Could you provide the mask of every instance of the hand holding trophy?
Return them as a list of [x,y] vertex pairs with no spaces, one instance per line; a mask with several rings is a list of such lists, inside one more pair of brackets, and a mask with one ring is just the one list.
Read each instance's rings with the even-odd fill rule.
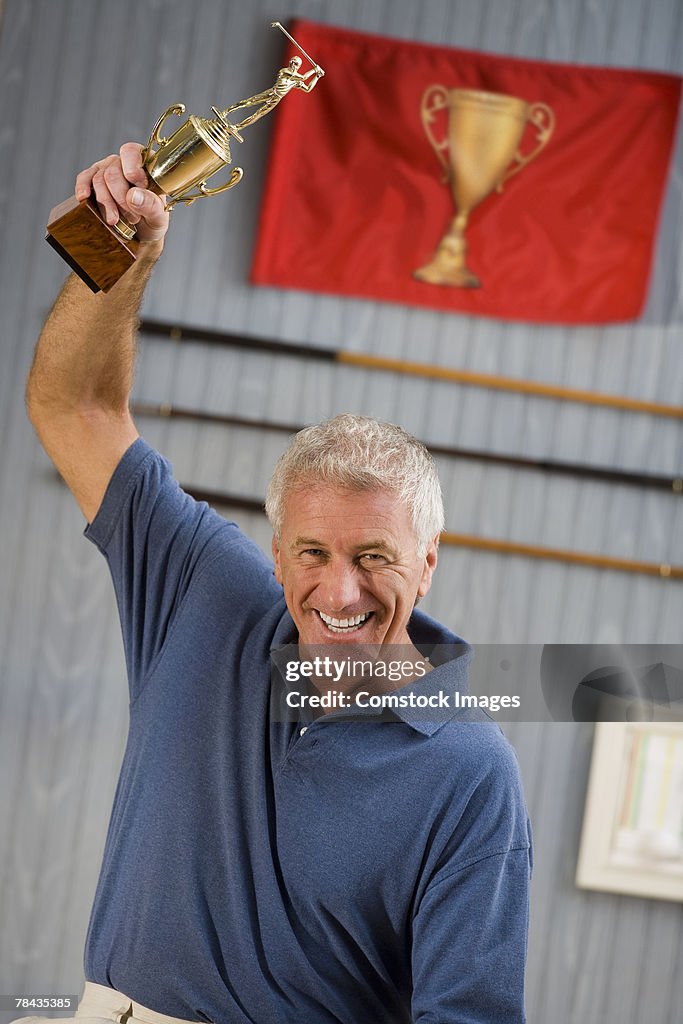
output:
[[94,198],[105,222],[113,228],[124,220],[133,229],[138,242],[158,241],[165,235],[169,220],[169,215],[165,201],[149,189],[149,179],[143,164],[144,148],[137,143],[126,143],[121,148],[118,155],[112,154],[79,173],[76,179],[75,197],[80,203]]
[[[206,180],[231,162],[230,141],[243,142],[241,130],[267,114],[294,88],[309,93],[324,74],[323,69],[313,61],[279,22],[273,22],[303,54],[313,67],[305,73],[300,73],[301,57],[294,57],[279,71],[272,87],[222,110],[212,107],[214,117],[208,120],[191,114],[168,139],[160,134],[164,123],[171,115],[183,116],[184,104],[171,105],[159,118],[145,147],[127,142],[118,153],[99,161],[78,175],[75,195],[53,209],[49,217],[46,239],[93,291],[108,291],[135,261],[139,243],[163,238],[168,227],[168,212],[178,203],[191,204],[201,198],[217,195],[237,185],[243,176],[242,167],[233,168],[228,181],[216,187],[209,187]],[[228,113],[256,106],[255,111],[236,123],[228,120]]]

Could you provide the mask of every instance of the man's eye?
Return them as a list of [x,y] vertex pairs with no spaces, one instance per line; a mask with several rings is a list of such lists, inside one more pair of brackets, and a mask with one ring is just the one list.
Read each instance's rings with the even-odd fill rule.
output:
[[323,553],[321,549],[316,549],[306,549],[301,553],[306,556],[316,557],[320,557]]
[[378,553],[364,553],[361,557],[366,561],[376,564],[385,561],[386,556],[382,554]]

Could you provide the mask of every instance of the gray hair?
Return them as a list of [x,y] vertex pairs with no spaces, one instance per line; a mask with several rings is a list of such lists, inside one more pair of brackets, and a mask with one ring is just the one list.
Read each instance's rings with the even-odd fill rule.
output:
[[433,457],[424,445],[397,425],[353,414],[343,414],[300,431],[278,461],[268,487],[265,508],[276,537],[280,537],[287,494],[308,482],[317,480],[355,490],[373,490],[385,488],[395,493],[405,504],[409,512],[416,538],[419,557],[423,557],[431,540],[440,533],[444,525],[444,510],[441,490]]

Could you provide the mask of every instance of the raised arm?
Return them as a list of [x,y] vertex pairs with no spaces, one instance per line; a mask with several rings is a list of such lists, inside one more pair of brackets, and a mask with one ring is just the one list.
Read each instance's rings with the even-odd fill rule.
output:
[[[324,76],[324,70],[316,65],[316,66],[301,76],[306,84],[299,87],[305,92],[311,92],[312,90],[318,82],[320,78]],[[311,81],[307,81],[313,76],[315,76]]]
[[145,284],[161,252],[169,217],[160,198],[146,189],[147,179],[141,160],[141,145],[127,142],[117,155],[106,157],[79,174],[76,180],[76,198],[84,199],[93,191],[108,224],[115,224],[121,214],[138,228],[139,247],[137,261],[109,292],[93,294],[75,274],[68,278],[41,332],[27,384],[26,399],[29,417],[46,451],[65,480],[89,523],[94,518],[117,463],[138,434],[129,412],[128,401],[133,382],[137,320]]

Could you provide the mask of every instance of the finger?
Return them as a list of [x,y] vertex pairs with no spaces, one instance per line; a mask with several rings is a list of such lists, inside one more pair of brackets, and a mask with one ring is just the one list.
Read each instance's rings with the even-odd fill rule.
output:
[[76,177],[75,190],[76,197],[80,200],[86,198],[90,195],[93,177],[97,172],[112,157],[108,157],[94,163],[89,167],[80,172]]
[[129,206],[127,199],[131,183],[124,175],[120,159],[117,158],[103,168],[103,179],[111,195],[119,209],[123,210],[129,222],[135,223],[138,218],[137,211]]
[[116,224],[119,219],[120,215],[118,207],[110,192],[105,180],[104,175],[105,168],[100,167],[93,176],[92,181],[92,189],[108,224],[112,225]]
[[97,163],[88,168],[82,171],[77,175],[75,185],[75,194],[77,199],[81,200],[86,198],[90,195],[92,179],[98,167]]
[[121,146],[119,154],[124,175],[131,185],[137,185],[145,189],[148,184],[148,178],[143,166],[142,157],[143,147],[137,143],[127,143]]
[[161,198],[148,190],[136,187],[130,190],[127,197],[127,205],[139,215],[140,219],[138,223],[138,236],[141,241],[150,241],[162,239],[166,233],[169,221],[169,215]]

